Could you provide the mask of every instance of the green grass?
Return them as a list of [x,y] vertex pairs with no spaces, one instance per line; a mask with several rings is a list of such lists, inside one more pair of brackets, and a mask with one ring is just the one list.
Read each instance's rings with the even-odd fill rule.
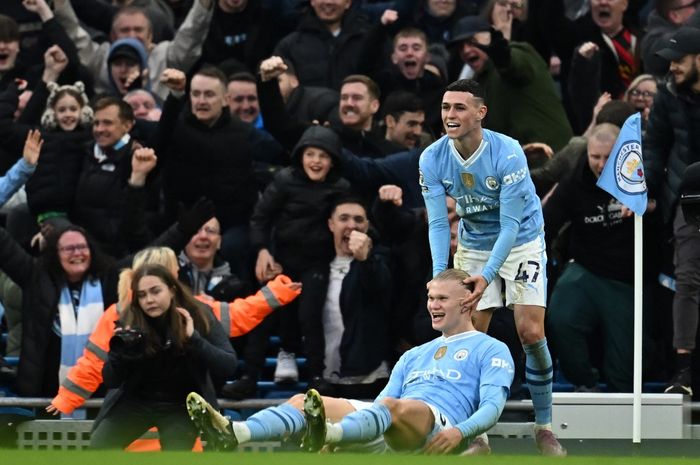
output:
[[[154,453],[140,453],[81,451],[26,451],[5,449],[0,451],[0,460],[3,465],[125,465],[172,465],[189,464],[204,465],[213,464],[232,465],[236,464],[253,465],[437,465],[463,464],[466,462],[493,465],[532,465],[544,463],[557,463],[560,459],[548,459],[534,455],[494,455],[487,457],[430,456],[414,455],[366,455],[344,454],[322,455],[299,453],[255,453],[251,452],[227,453],[209,453],[199,454],[184,452]],[[570,456],[563,462],[567,465],[655,465],[661,463],[665,465],[698,463],[700,458],[682,458],[632,457]]]

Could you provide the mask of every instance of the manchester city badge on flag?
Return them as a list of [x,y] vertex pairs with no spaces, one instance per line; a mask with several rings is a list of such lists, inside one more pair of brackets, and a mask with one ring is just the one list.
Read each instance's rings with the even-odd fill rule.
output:
[[463,183],[467,188],[471,189],[475,186],[474,180],[474,176],[470,173],[461,173],[461,179]]
[[647,206],[647,188],[644,174],[641,137],[641,115],[637,113],[628,118],[625,122],[612,149],[610,156],[597,182],[597,186],[608,192],[637,215],[643,215]]

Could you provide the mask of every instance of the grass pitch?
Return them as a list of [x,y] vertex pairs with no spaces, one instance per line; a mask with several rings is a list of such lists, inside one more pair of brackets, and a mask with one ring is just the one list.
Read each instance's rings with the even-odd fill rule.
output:
[[439,465],[465,464],[465,462],[489,465],[532,465],[546,463],[562,463],[569,465],[653,465],[662,463],[666,465],[700,463],[700,455],[692,458],[648,457],[633,456],[629,457],[569,456],[563,463],[559,459],[551,459],[533,455],[494,455],[487,457],[433,456],[413,455],[375,455],[341,454],[324,455],[282,452],[266,453],[244,452],[222,453],[161,452],[149,453],[130,453],[111,451],[34,451],[2,449],[0,453],[0,460],[3,465],[125,465],[184,465],[233,464],[256,465]]

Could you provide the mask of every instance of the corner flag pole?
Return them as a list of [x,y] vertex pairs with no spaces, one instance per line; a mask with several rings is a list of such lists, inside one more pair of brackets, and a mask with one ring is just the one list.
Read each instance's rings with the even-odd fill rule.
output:
[[647,207],[647,188],[644,173],[642,153],[641,128],[641,113],[635,113],[625,121],[612,148],[611,153],[597,182],[597,186],[609,193],[634,213],[634,249],[635,253],[634,264],[634,353],[633,368],[634,372],[633,387],[633,443],[641,443],[642,339],[642,322],[643,318],[642,303],[643,286],[642,279],[643,248],[642,243],[643,224],[642,217]]
[[633,443],[641,444],[642,383],[642,332],[643,310],[642,302],[643,294],[643,285],[642,280],[643,272],[643,223],[642,216],[634,214],[634,241],[635,261],[634,265],[635,269],[634,278],[634,355],[633,404]]

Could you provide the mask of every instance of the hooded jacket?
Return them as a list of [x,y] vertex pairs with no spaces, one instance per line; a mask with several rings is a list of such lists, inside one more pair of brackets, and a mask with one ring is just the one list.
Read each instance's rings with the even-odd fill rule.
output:
[[[251,228],[251,242],[257,251],[262,248],[272,249],[277,260],[286,268],[301,270],[308,268],[311,264],[328,260],[334,253],[332,237],[327,225],[327,210],[331,197],[349,189],[349,183],[341,177],[341,142],[337,135],[331,130],[322,126],[311,126],[303,134],[292,153],[290,166],[280,171],[264,192],[257,204],[250,222]],[[317,182],[310,180],[304,171],[302,161],[304,149],[309,146],[321,148],[331,156],[332,164],[325,180]]]
[[[141,73],[148,68],[148,55],[146,50],[142,43],[138,40],[133,38],[124,38],[116,41],[112,44],[109,50],[107,59],[108,73],[108,77],[111,91],[110,93],[117,96],[121,95],[115,82],[111,72],[111,65],[115,58],[115,52],[119,52],[120,56],[126,53],[133,58],[138,58],[139,72]],[[135,79],[128,88],[127,91],[143,88],[150,91],[150,84],[147,73],[145,83],[140,79]],[[117,50],[127,48],[126,52]]]

